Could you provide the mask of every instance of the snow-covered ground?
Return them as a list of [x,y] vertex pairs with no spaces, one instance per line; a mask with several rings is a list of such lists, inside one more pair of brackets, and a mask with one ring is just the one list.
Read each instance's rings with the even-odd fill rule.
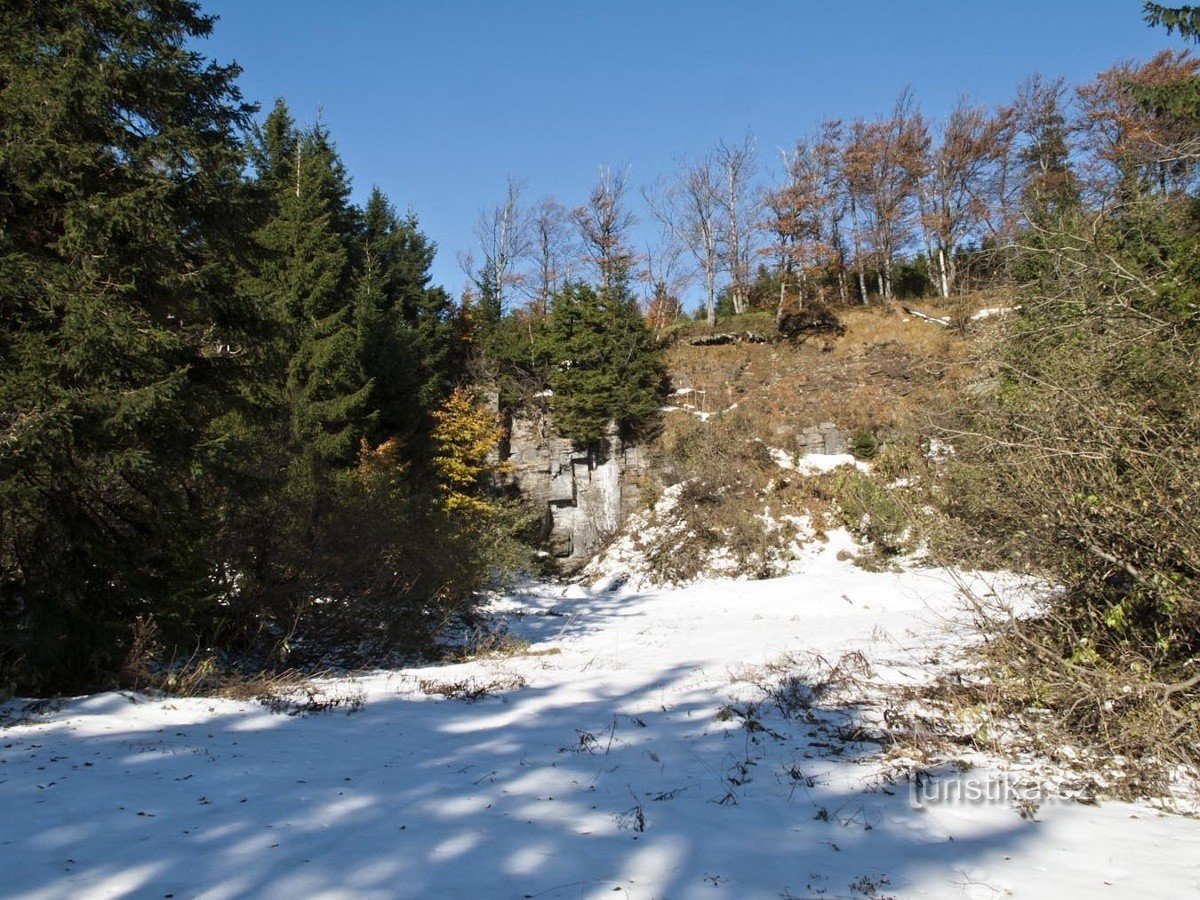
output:
[[[709,582],[662,593],[534,586],[497,601],[496,609],[530,645],[521,654],[321,683],[327,696],[362,696],[361,709],[289,716],[252,702],[206,699],[154,699],[114,693],[78,699],[0,732],[0,891],[9,896],[270,897],[342,896],[499,897],[804,897],[889,896],[1154,897],[1191,895],[1200,889],[1200,823],[1138,805],[1049,802],[1030,820],[1008,802],[970,803],[960,799],[914,807],[908,783],[886,778],[877,746],[835,740],[836,728],[863,712],[831,700],[811,718],[785,718],[767,702],[753,714],[763,664],[791,658],[802,675],[814,652],[829,660],[861,650],[881,683],[921,678],[931,654],[946,655],[961,638],[956,584],[932,569],[870,574],[837,559],[833,548],[811,556],[799,574],[760,582]],[[982,782],[998,773],[985,766],[954,777]],[[440,696],[492,690],[476,703]]]

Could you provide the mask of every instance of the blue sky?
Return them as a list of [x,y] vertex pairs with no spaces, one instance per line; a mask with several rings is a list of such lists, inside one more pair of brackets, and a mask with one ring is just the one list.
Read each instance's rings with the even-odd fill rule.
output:
[[[275,96],[284,96],[302,123],[322,112],[353,178],[357,199],[377,183],[401,209],[411,207],[440,249],[433,276],[456,295],[464,280],[455,255],[472,244],[470,229],[479,209],[497,201],[509,173],[528,179],[528,199],[551,193],[570,206],[583,199],[600,164],[628,168],[635,189],[670,169],[676,153],[700,153],[719,138],[755,133],[765,169],[773,164],[777,150],[824,118],[870,116],[887,110],[900,87],[910,84],[926,114],[936,118],[964,94],[988,104],[1008,98],[1019,79],[1036,70],[1080,82],[1119,59],[1142,58],[1180,42],[1143,26],[1140,0],[1032,0],[933,2],[736,0],[557,2],[547,0],[390,2],[380,0],[205,0],[204,9],[220,16],[215,35],[202,48],[210,56],[243,64],[242,91],[267,109]],[[644,214],[639,236],[649,238],[653,229]]]

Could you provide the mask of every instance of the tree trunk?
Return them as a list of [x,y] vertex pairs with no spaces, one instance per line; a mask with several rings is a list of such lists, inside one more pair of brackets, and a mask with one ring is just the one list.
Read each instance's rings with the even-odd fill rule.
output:
[[715,277],[714,268],[711,264],[706,267],[705,275],[707,296],[706,301],[707,324],[710,329],[714,327],[716,323],[715,302]]
[[[939,290],[939,295],[945,297],[944,286],[944,264],[940,265],[937,280],[932,269],[934,262],[934,252],[933,241],[930,235],[930,231],[926,224],[928,211],[924,191],[919,188],[917,192],[918,210],[918,221],[921,234],[922,242],[926,250],[926,258],[928,265],[927,278],[931,285]],[[939,253],[942,246],[939,241]]]
[[883,295],[885,300],[890,302],[894,299],[893,280],[893,258],[891,250],[889,249],[884,253],[883,270]]
[[777,331],[782,322],[786,298],[786,285],[787,273],[781,270],[779,299],[775,319],[775,324]]
[[859,285],[861,294],[861,301],[863,305],[868,305],[868,297],[865,274],[865,265],[862,252],[857,211],[857,204],[851,195],[850,204],[853,236]]

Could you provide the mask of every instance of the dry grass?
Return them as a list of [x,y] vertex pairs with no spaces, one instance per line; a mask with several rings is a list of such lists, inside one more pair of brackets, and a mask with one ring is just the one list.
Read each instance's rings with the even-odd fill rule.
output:
[[356,712],[365,703],[362,691],[335,681],[323,682],[331,672],[303,672],[295,668],[239,667],[224,663],[216,655],[198,650],[188,656],[165,659],[157,625],[152,618],[142,618],[135,623],[130,649],[120,675],[122,684],[134,691],[178,697],[218,697],[235,700],[260,702],[273,712],[295,716],[341,709],[347,712]]
[[[701,575],[736,574],[767,578],[782,573],[791,561],[794,533],[779,523],[805,515],[819,537],[826,527],[845,526],[867,545],[855,560],[866,568],[886,568],[898,554],[934,545],[948,561],[994,566],[1005,563],[1008,547],[991,546],[975,530],[956,528],[952,508],[970,515],[970,485],[960,484],[952,467],[931,465],[922,452],[966,387],[980,380],[975,360],[990,341],[992,319],[963,333],[879,307],[841,309],[846,335],[800,342],[742,343],[700,346],[677,341],[666,353],[677,395],[670,402],[676,409],[666,414],[655,452],[669,466],[668,481],[687,485],[675,510],[640,544],[654,577],[681,584]],[[805,429],[830,421],[874,447],[882,443],[871,477],[840,471],[818,479],[779,468],[769,451],[802,452]],[[991,293],[954,302],[971,308],[1006,303]]]
[[419,690],[428,695],[440,696],[445,699],[456,700],[472,703],[489,696],[526,687],[526,681],[523,676],[513,673],[503,673],[485,677],[470,676],[457,680],[422,679],[418,683]]
[[348,714],[359,711],[366,702],[363,691],[350,687],[333,688],[308,682],[296,685],[287,687],[277,686],[269,692],[255,697],[273,712],[293,716],[300,716],[341,710]]
[[730,674],[733,682],[751,684],[762,693],[764,702],[773,707],[782,718],[815,721],[814,712],[824,704],[853,705],[858,702],[873,673],[870,663],[860,651],[851,651],[831,662],[819,653],[811,652],[804,654],[788,653],[761,665],[745,667]]
[[[882,307],[854,307],[838,311],[846,328],[845,336],[820,338],[798,343],[741,343],[698,347],[680,341],[667,350],[666,359],[675,386],[696,392],[675,398],[678,404],[693,403],[696,411],[722,417],[731,407],[757,420],[756,435],[785,448],[788,435],[825,421],[833,421],[846,430],[864,429],[883,434],[927,431],[930,419],[960,390],[964,381],[977,375],[972,362],[974,348],[982,327],[965,334],[912,318]],[[1001,305],[995,296],[968,299],[972,306]]]
[[[1188,683],[1163,684],[1149,675],[1148,660],[1131,651],[1123,661],[1081,664],[1079,650],[1087,640],[1059,615],[1048,614],[1028,620],[988,622],[988,639],[974,649],[972,670],[946,676],[917,695],[921,704],[936,714],[928,719],[931,728],[1007,758],[1017,754],[1051,761],[1056,767],[1074,773],[1090,795],[1127,799],[1171,796],[1182,778],[1200,778],[1200,750],[1194,741],[1197,704]],[[973,723],[964,735],[961,723]]]
[[808,516],[819,529],[824,520],[825,502],[813,492],[804,477],[779,469],[762,437],[763,419],[751,411],[736,410],[704,422],[686,414],[669,417],[659,438],[661,455],[671,464],[670,480],[683,484],[676,506],[661,518],[645,512],[647,527],[639,529],[641,547],[651,575],[662,583],[685,583],[704,574],[742,574],[762,578],[780,574],[791,558],[790,546],[795,535],[795,525],[788,517]]

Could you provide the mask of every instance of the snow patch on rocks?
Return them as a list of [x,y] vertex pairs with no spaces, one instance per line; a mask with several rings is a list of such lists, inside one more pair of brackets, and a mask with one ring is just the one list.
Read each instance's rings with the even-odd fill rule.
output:
[[796,469],[803,474],[808,475],[824,474],[843,467],[852,467],[863,473],[870,473],[870,465],[859,460],[850,454],[831,454],[809,453],[800,457],[796,464]]

